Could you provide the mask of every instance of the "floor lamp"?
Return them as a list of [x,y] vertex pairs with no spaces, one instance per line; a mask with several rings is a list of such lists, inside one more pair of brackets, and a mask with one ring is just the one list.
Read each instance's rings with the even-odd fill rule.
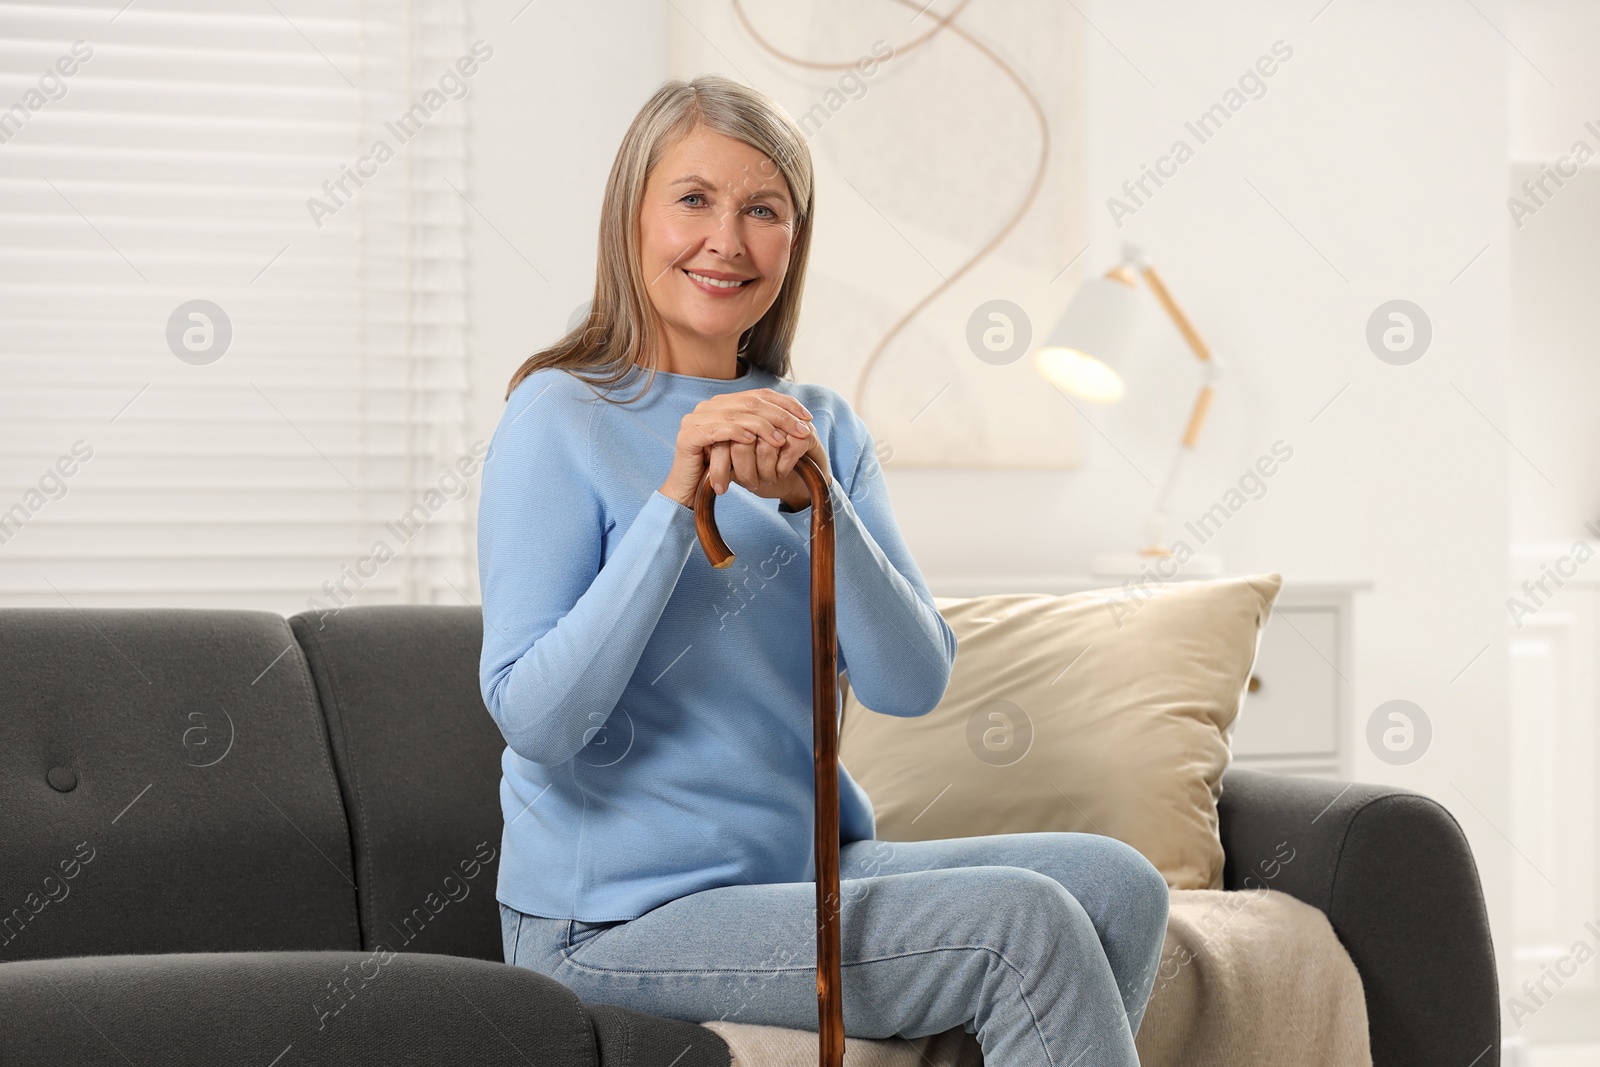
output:
[[1126,366],[1135,349],[1135,327],[1142,309],[1137,281],[1141,275],[1201,364],[1202,382],[1186,426],[1151,511],[1144,520],[1143,547],[1135,554],[1096,554],[1090,562],[1094,576],[1119,577],[1151,573],[1161,577],[1174,577],[1180,569],[1186,578],[1221,574],[1220,560],[1215,555],[1192,555],[1180,560],[1167,536],[1169,500],[1186,457],[1194,450],[1203,428],[1222,367],[1137,246],[1125,244],[1122,261],[1103,277],[1082,283],[1054,330],[1032,356],[1035,369],[1057,388],[1094,403],[1115,403],[1126,390],[1118,366]]

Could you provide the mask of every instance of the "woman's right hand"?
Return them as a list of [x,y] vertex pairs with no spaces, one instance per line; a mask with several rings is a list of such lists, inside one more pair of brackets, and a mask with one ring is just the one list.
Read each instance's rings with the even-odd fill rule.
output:
[[[769,388],[759,388],[714,396],[701,402],[681,420],[670,471],[659,492],[692,510],[696,492],[707,471],[710,447],[721,442],[754,444],[758,439],[778,449],[792,439],[807,439],[814,432],[811,428],[812,414],[796,398]],[[802,432],[798,426],[802,423],[808,428]]]

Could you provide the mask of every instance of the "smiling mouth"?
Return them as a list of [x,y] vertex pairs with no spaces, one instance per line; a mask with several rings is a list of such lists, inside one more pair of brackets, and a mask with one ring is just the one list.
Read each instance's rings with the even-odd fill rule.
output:
[[736,280],[721,280],[708,277],[690,270],[684,269],[684,273],[693,280],[710,287],[721,289],[733,290],[748,286],[755,278]]

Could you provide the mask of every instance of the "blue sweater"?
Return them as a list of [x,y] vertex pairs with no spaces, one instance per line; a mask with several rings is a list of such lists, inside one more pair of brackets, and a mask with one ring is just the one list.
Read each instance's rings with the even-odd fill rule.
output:
[[[506,740],[499,791],[505,820],[496,899],[529,915],[590,921],[628,920],[684,895],[719,886],[815,880],[809,505],[795,512],[733,484],[716,502],[717,523],[736,558],[727,570],[712,569],[699,543],[692,510],[661,493],[682,416],[714,395],[765,387],[795,396],[806,406],[829,458],[835,520],[838,664],[863,702],[879,713],[915,717],[933,710],[947,686],[957,646],[897,528],[872,439],[863,421],[827,386],[792,383],[740,360],[741,376],[726,380],[659,372],[645,397],[623,407],[596,396],[595,387],[563,369],[537,370],[514,389],[492,440],[483,471],[478,539],[484,623],[480,678],[483,699]],[[841,844],[874,837],[869,797],[840,765]],[[636,368],[610,395],[635,396],[646,372]]]

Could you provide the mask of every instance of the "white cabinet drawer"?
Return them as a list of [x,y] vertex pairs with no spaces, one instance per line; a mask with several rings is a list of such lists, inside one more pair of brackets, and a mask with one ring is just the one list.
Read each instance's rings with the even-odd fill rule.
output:
[[1258,687],[1252,692],[1247,692],[1232,737],[1233,754],[1247,764],[1269,758],[1321,757],[1333,761],[1339,752],[1340,677],[1335,665],[1340,662],[1340,616],[1336,608],[1276,606],[1262,635],[1252,684]]

